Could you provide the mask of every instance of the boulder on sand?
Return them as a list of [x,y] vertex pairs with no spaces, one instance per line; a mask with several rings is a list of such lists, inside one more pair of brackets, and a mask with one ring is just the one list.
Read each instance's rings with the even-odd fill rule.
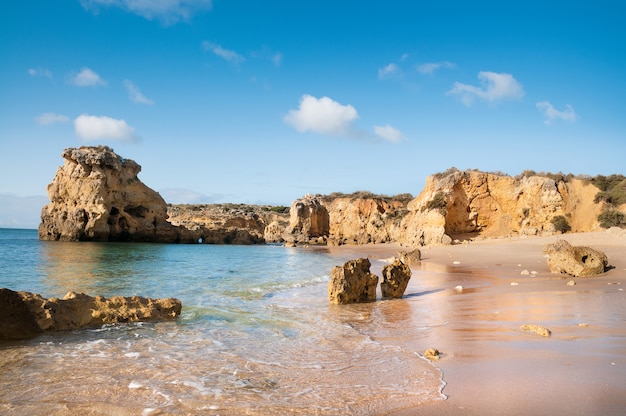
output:
[[393,263],[386,265],[382,270],[383,280],[381,285],[382,298],[402,298],[411,277],[411,272],[410,267],[396,258]]
[[37,323],[31,312],[19,293],[5,288],[0,288],[0,340],[12,340],[29,339],[43,332]]
[[546,245],[543,250],[547,257],[547,263],[549,268],[552,273],[561,273],[568,274],[575,277],[585,277],[598,275],[603,273],[607,270],[608,260],[606,254],[602,252],[588,247],[580,246],[573,246],[565,240],[560,239],[554,243]]
[[343,266],[335,266],[332,270],[331,275],[331,279],[328,286],[328,294],[329,302],[335,304],[346,304],[376,301],[376,289],[378,282],[378,277],[370,272],[371,263],[366,257],[346,262]]

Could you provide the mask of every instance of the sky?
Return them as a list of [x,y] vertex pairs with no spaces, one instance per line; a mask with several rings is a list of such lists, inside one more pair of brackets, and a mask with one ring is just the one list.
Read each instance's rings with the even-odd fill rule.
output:
[[626,172],[626,1],[491,1],[221,0],[3,0],[0,25],[0,227],[37,228],[41,208],[48,202],[46,189],[62,162],[61,153],[67,147],[106,145],[143,166],[139,178],[171,203],[233,203],[287,205],[304,195],[367,190],[379,194],[420,193],[428,176],[451,167],[518,174],[526,170],[594,175]]

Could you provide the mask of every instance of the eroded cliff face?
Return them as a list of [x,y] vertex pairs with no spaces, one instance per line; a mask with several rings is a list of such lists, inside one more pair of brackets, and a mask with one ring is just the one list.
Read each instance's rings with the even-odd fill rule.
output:
[[142,168],[132,160],[124,159],[105,146],[91,147],[68,148],[61,154],[65,161],[63,166],[59,167],[52,182],[48,187],[48,195],[51,202],[42,209],[39,231],[39,238],[43,240],[84,241],[175,241],[179,238],[176,228],[167,222],[167,205],[161,196],[141,182],[137,176]]
[[388,200],[376,197],[370,198],[336,198],[325,202],[329,215],[329,230],[328,245],[385,243],[397,240],[401,233],[401,219],[406,211],[404,203],[400,201]]
[[557,216],[564,216],[574,232],[592,231],[598,228],[597,219],[603,205],[594,203],[597,188],[578,179],[559,181],[543,176],[532,176],[519,178],[477,171],[453,171],[446,174],[429,176],[421,194],[407,205],[409,212],[402,221],[403,232],[398,241],[410,245],[441,244],[450,243],[452,238],[468,234],[490,237],[521,235],[551,234],[555,232],[552,219]]

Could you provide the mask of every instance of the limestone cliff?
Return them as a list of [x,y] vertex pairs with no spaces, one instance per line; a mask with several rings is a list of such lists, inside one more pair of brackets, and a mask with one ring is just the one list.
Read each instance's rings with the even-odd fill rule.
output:
[[325,243],[329,233],[329,212],[320,199],[309,194],[293,202],[290,209],[290,220],[289,225],[283,234],[283,239],[289,244],[306,243],[304,244],[313,243],[321,244]]
[[172,242],[178,240],[178,233],[175,227],[167,222],[167,206],[162,197],[139,180],[137,176],[141,169],[140,165],[131,160],[124,159],[105,146],[91,147],[68,148],[61,154],[65,161],[63,166],[58,168],[54,179],[48,187],[48,195],[51,202],[42,209],[39,231],[39,238],[43,240],[84,241],[163,241]]
[[405,203],[401,200],[387,199],[375,196],[367,197],[350,197],[328,198],[324,201],[329,213],[329,230],[328,245],[384,243],[395,241],[400,237],[400,230],[401,220],[406,211]]
[[519,177],[476,171],[459,171],[454,169],[445,173],[428,177],[423,191],[407,207],[409,212],[402,221],[403,232],[398,241],[409,245],[440,244],[450,243],[452,238],[466,234],[494,237],[520,235],[553,234],[555,230],[552,219],[557,216],[563,216],[568,222],[573,232],[593,231],[598,228],[597,219],[603,205],[594,203],[594,197],[598,191],[596,187],[580,179],[558,180],[543,176],[523,176]]

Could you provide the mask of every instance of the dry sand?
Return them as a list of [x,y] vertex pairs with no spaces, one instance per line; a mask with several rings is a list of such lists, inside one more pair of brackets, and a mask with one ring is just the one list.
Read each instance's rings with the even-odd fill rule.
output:
[[[437,348],[444,355],[434,364],[443,371],[445,400],[393,413],[399,415],[626,415],[626,253],[626,231],[614,230],[557,236],[479,240],[458,245],[422,248],[422,263],[413,268],[413,275],[404,299],[396,304],[398,308],[418,308],[429,313],[431,327],[415,337],[407,327],[405,339],[397,340],[403,347],[422,352],[431,347]],[[589,278],[576,278],[550,273],[542,249],[545,244],[555,242],[560,237],[575,245],[588,246],[605,252],[613,269],[600,276]],[[333,247],[332,252],[381,259],[396,255],[398,246]],[[552,330],[551,337],[543,337],[520,330],[522,324],[537,324]],[[576,285],[567,285],[573,279]]]

